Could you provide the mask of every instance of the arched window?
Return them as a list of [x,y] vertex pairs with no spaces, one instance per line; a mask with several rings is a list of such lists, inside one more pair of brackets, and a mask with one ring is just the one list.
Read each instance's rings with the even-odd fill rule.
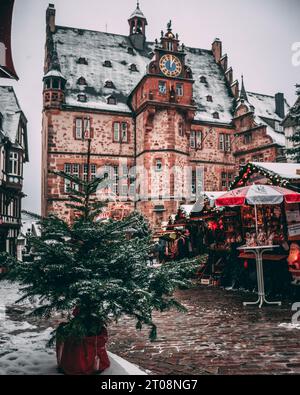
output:
[[107,104],[114,105],[118,104],[117,103],[116,97],[112,95],[110,96],[108,96],[107,99]]
[[87,83],[84,77],[80,77],[77,81],[77,84],[80,85],[87,85]]
[[136,64],[133,63],[129,65],[129,70],[133,72],[137,72],[138,70]]
[[110,80],[106,80],[105,83],[104,87],[107,88],[114,89],[115,87],[114,83]]
[[80,57],[77,61],[78,64],[81,64],[88,65],[88,62],[86,58],[84,57]]
[[217,112],[215,112],[212,114],[214,119],[219,119],[219,113]]
[[105,60],[103,64],[104,68],[105,67],[111,68],[112,66],[112,65],[111,61],[107,60]]
[[87,101],[87,97],[86,94],[82,93],[81,93],[77,95],[77,100],[80,102],[85,102]]
[[200,78],[200,82],[203,83],[207,83],[207,80],[205,76],[201,76]]

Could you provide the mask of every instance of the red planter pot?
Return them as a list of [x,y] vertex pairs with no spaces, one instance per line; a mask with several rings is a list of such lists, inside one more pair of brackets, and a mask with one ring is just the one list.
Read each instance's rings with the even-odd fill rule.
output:
[[57,363],[60,370],[67,375],[90,375],[102,372],[110,366],[109,358],[106,349],[106,345],[108,338],[107,330],[104,328],[98,336],[90,337],[86,337],[79,341],[71,338],[62,343],[58,342],[56,344]]

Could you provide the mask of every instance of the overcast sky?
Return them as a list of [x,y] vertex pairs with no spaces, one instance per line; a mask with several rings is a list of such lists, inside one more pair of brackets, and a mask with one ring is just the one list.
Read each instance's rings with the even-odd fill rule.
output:
[[[300,0],[172,0],[140,0],[141,8],[148,20],[147,39],[151,41],[160,37],[160,31],[166,28],[166,23],[172,18],[174,32],[178,32],[180,40],[186,45],[209,49],[214,38],[219,37],[223,42],[224,53],[229,55],[229,64],[233,67],[235,79],[243,73],[247,90],[272,95],[279,91],[283,92],[292,105],[295,100],[295,84],[300,82],[300,66],[292,66],[292,44],[300,41],[299,19],[300,15]],[[40,211],[40,164],[42,93],[42,85],[45,31],[45,13],[48,3],[54,3],[57,11],[56,21],[58,25],[69,26],[122,34],[128,34],[128,18],[136,6],[136,0],[15,0],[12,43],[15,67],[20,78],[20,82],[0,79],[0,85],[14,85],[22,108],[28,119],[29,149],[30,163],[25,166],[25,192],[28,196],[23,201],[23,208],[36,212]]]

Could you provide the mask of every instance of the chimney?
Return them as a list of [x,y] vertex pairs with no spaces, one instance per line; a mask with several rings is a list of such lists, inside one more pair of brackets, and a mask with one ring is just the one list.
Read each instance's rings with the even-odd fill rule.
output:
[[212,50],[216,63],[219,63],[221,58],[222,58],[222,43],[220,39],[218,38],[216,38],[213,43],[212,46]]
[[46,13],[46,22],[47,30],[49,29],[50,32],[53,33],[55,32],[55,20],[56,12],[54,4],[49,4]]
[[282,93],[276,93],[275,96],[275,112],[280,118],[284,118],[285,116],[285,105],[284,94]]

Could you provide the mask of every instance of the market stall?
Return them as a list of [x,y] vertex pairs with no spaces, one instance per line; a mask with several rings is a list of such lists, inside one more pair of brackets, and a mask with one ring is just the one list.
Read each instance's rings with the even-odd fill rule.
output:
[[[281,250],[278,254],[266,255],[268,261],[273,261],[287,260],[287,254],[281,254],[284,248],[287,252],[289,247],[287,241],[289,234],[286,234],[284,224],[284,202],[287,207],[292,204],[294,208],[297,204],[299,211],[300,194],[288,189],[276,186],[260,185],[254,185],[236,189],[229,192],[220,197],[216,201],[216,205],[219,206],[241,207],[242,225],[244,235],[245,245],[237,249],[241,252],[239,258],[247,258],[251,259],[255,258],[257,273],[258,295],[258,301],[244,304],[259,304],[260,308],[264,303],[269,304],[280,304],[280,302],[267,302],[265,295],[263,260],[263,253],[276,249]],[[289,214],[294,220],[297,215]],[[262,210],[265,209],[265,216]]]

